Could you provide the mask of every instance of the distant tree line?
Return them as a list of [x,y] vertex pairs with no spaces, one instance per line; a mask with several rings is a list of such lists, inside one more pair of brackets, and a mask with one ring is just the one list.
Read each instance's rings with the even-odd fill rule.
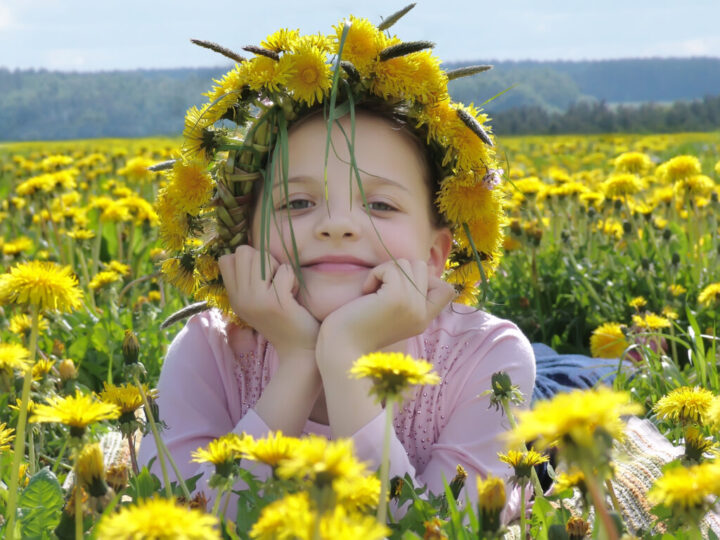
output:
[[566,112],[550,112],[538,106],[524,106],[499,112],[492,117],[493,130],[498,134],[507,135],[538,134],[576,134],[625,132],[632,133],[664,133],[694,131],[709,131],[720,130],[720,94],[689,102],[676,102],[670,105],[655,104],[651,103],[637,106],[622,106],[612,107],[604,102],[582,102],[571,105]]
[[[572,62],[494,62],[496,68],[473,77],[450,81],[449,90],[455,100],[481,107],[493,117],[496,133],[588,133],[621,131],[652,132],[719,129],[717,98],[710,97],[720,92],[720,59],[708,58],[648,59]],[[184,113],[190,106],[202,104],[214,78],[220,78],[229,66],[214,68],[145,70],[86,73],[53,72],[45,70],[11,70],[0,68],[0,141],[43,140],[107,137],[136,137],[158,135],[176,135],[182,132]],[[469,64],[448,63],[442,67],[449,69]],[[655,105],[627,106],[628,101],[634,104],[659,102]]]

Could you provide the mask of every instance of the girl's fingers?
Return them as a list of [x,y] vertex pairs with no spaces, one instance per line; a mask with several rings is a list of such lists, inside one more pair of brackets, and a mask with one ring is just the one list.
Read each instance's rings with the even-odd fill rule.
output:
[[433,319],[455,298],[456,294],[454,287],[437,276],[431,276],[428,283],[427,300],[427,310],[429,315],[431,315],[430,319]]
[[233,296],[236,289],[235,276],[235,257],[231,254],[222,255],[218,260],[218,266],[223,279],[223,283],[228,291],[228,295]]

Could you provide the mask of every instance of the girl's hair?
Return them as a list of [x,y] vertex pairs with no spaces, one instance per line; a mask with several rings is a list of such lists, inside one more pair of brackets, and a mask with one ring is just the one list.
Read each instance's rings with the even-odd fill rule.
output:
[[[426,179],[429,196],[429,208],[433,226],[438,229],[450,226],[449,222],[440,212],[435,202],[435,196],[439,189],[444,175],[441,165],[442,157],[441,150],[434,145],[424,142],[429,140],[426,129],[414,127],[408,120],[407,109],[401,105],[391,104],[383,100],[365,100],[354,107],[356,112],[363,112],[381,118],[394,125],[395,129],[409,138],[415,146],[421,155],[427,172]],[[307,110],[288,124],[289,133],[295,128],[316,117],[324,114],[323,106],[316,106]],[[252,192],[252,201],[250,207],[249,224],[252,222],[262,188],[262,182],[256,182]],[[272,155],[272,148],[268,155]]]

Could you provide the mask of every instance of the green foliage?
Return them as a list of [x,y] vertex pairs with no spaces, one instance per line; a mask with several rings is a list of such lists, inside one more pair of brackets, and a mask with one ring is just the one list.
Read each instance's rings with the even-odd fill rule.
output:
[[64,503],[64,499],[61,487],[56,477],[46,466],[33,476],[19,497],[18,508],[20,517],[21,537],[25,539],[44,539],[52,537],[51,532],[58,524]]

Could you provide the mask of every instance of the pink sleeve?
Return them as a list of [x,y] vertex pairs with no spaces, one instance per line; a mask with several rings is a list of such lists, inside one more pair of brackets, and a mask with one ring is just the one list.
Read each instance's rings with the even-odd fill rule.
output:
[[[507,479],[513,472],[509,467],[498,460],[497,453],[507,451],[501,435],[510,428],[506,417],[491,407],[489,397],[479,395],[491,387],[491,377],[497,370],[507,372],[529,402],[533,389],[535,374],[534,354],[526,337],[511,323],[504,321],[486,333],[473,337],[457,368],[446,374],[448,384],[444,391],[448,399],[443,408],[449,412],[447,421],[431,449],[431,458],[422,472],[417,474],[404,447],[393,430],[391,437],[391,461],[390,476],[403,476],[407,473],[414,478],[415,485],[427,485],[429,490],[437,494],[443,493],[443,475],[449,484],[459,463],[468,472],[465,493],[473,505],[477,499],[476,477],[491,474]],[[385,411],[362,428],[353,436],[358,456],[376,466],[380,464],[385,420]],[[508,506],[504,515],[506,521],[519,511],[519,495],[508,489]]]
[[[197,485],[197,491],[203,491],[210,501],[215,491],[206,486],[214,470],[214,465],[191,462],[191,453],[211,441],[230,432],[247,433],[259,438],[269,434],[269,428],[251,408],[240,418],[241,404],[235,376],[232,369],[234,358],[223,332],[219,331],[217,315],[203,314],[191,319],[175,338],[169,347],[158,383],[158,401],[160,419],[168,426],[160,435],[172,455],[182,477],[186,479],[199,473],[204,473]],[[148,434],[142,441],[139,459],[141,467],[158,454],[152,434]],[[160,464],[155,460],[151,471],[162,479]],[[171,480],[177,479],[169,462],[167,467]],[[267,473],[253,470],[254,475],[262,476]]]

